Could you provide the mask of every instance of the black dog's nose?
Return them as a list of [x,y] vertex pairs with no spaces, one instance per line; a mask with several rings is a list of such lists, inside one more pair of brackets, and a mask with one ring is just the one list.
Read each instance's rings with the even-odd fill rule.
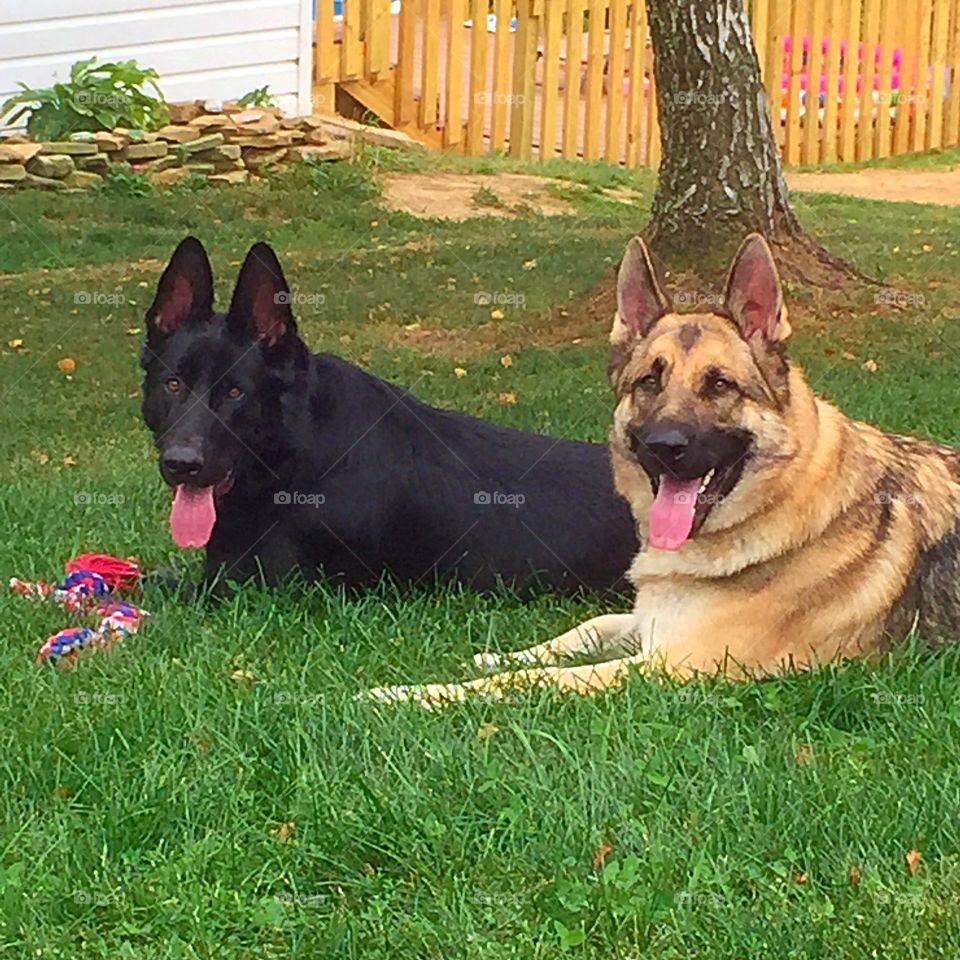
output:
[[184,445],[175,445],[164,451],[161,461],[162,468],[171,479],[185,481],[196,477],[200,472],[204,464],[203,456],[198,448]]
[[669,469],[683,461],[691,442],[690,434],[674,426],[658,426],[646,431],[639,430],[633,431],[632,436],[635,452],[643,450],[654,460],[658,462],[665,468]]

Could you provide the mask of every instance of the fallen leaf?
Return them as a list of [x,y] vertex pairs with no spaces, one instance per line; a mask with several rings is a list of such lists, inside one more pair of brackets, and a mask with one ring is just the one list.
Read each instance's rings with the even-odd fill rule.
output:
[[68,373],[75,371],[76,367],[76,362],[73,358],[67,357],[63,357],[57,363],[57,367],[61,372]]
[[593,853],[592,858],[593,866],[599,868],[603,865],[608,855],[613,852],[614,847],[608,840],[604,839],[600,845],[596,849]]
[[852,887],[856,887],[860,882],[862,875],[858,865],[851,865],[848,872],[848,876],[849,882]]
[[921,851],[912,848],[905,856],[906,865],[908,873],[911,876],[915,875],[922,857]]
[[477,736],[481,741],[485,740],[499,732],[499,727],[495,724],[491,722],[485,722],[480,725]]
[[455,367],[454,370],[455,376],[459,379],[467,376],[467,370],[461,367]]
[[128,335],[134,336],[138,335],[142,332],[142,328],[138,327],[127,327],[125,331]]
[[504,311],[498,308],[491,309],[490,317],[494,320],[502,320],[504,317]]
[[536,268],[538,264],[537,258],[534,258],[524,262],[522,266],[525,271],[528,271]]
[[77,466],[77,460],[71,455],[66,455],[62,461],[64,466]]
[[231,679],[239,683],[244,683],[253,684],[255,681],[255,677],[253,673],[247,670],[237,669],[231,675]]
[[187,737],[201,753],[206,753],[212,748],[212,742],[203,732],[195,731],[188,734]]
[[867,370],[872,373],[875,373],[880,368],[874,359],[867,359],[863,364],[863,368]]
[[296,830],[296,825],[294,821],[280,822],[274,832],[280,843],[287,843],[293,836]]
[[497,402],[502,405],[507,404],[516,404],[517,400],[517,395],[513,392],[503,392],[499,394],[498,393]]
[[802,885],[808,883],[809,879],[808,874],[802,871],[796,871],[793,876],[794,881],[798,884]]
[[46,452],[35,450],[31,451],[31,455],[36,458],[41,465],[46,465],[49,461],[49,456]]
[[797,763],[810,763],[813,759],[813,749],[811,745],[806,743],[796,744],[795,752]]
[[13,350],[18,351],[24,349],[24,343],[23,339],[19,338],[15,338],[8,341],[8,347]]
[[61,800],[67,800],[70,798],[74,791],[72,787],[68,785],[59,785],[54,791],[54,798]]
[[408,332],[412,332],[420,330],[422,326],[420,322],[415,322],[410,324],[404,325],[403,329]]

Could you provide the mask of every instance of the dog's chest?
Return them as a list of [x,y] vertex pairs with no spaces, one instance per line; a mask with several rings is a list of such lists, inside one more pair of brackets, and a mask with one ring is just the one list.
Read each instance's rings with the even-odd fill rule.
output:
[[642,639],[644,650],[648,652],[663,646],[671,639],[687,635],[702,628],[709,615],[709,605],[707,599],[695,585],[682,581],[651,580],[639,582],[634,607],[634,614],[637,633]]

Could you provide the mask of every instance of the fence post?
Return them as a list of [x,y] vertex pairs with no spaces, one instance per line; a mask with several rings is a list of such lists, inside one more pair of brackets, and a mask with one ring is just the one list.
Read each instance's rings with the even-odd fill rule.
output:
[[510,156],[528,159],[532,156],[532,141],[536,95],[537,47],[544,0],[520,0],[518,7],[518,21],[514,52],[514,71],[512,93],[510,136]]
[[398,127],[414,121],[414,79],[417,23],[418,17],[418,3],[414,0],[404,0],[399,13],[398,36],[398,60],[395,73],[395,120]]

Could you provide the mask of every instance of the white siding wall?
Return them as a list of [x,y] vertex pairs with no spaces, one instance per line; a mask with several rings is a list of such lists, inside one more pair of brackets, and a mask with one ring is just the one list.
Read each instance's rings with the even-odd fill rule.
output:
[[311,75],[311,0],[0,0],[0,102],[18,90],[20,80],[37,88],[68,77],[71,63],[96,54],[100,61],[135,58],[141,67],[154,67],[160,74],[160,86],[169,101],[199,98],[230,99],[266,84],[286,113],[310,113]]

